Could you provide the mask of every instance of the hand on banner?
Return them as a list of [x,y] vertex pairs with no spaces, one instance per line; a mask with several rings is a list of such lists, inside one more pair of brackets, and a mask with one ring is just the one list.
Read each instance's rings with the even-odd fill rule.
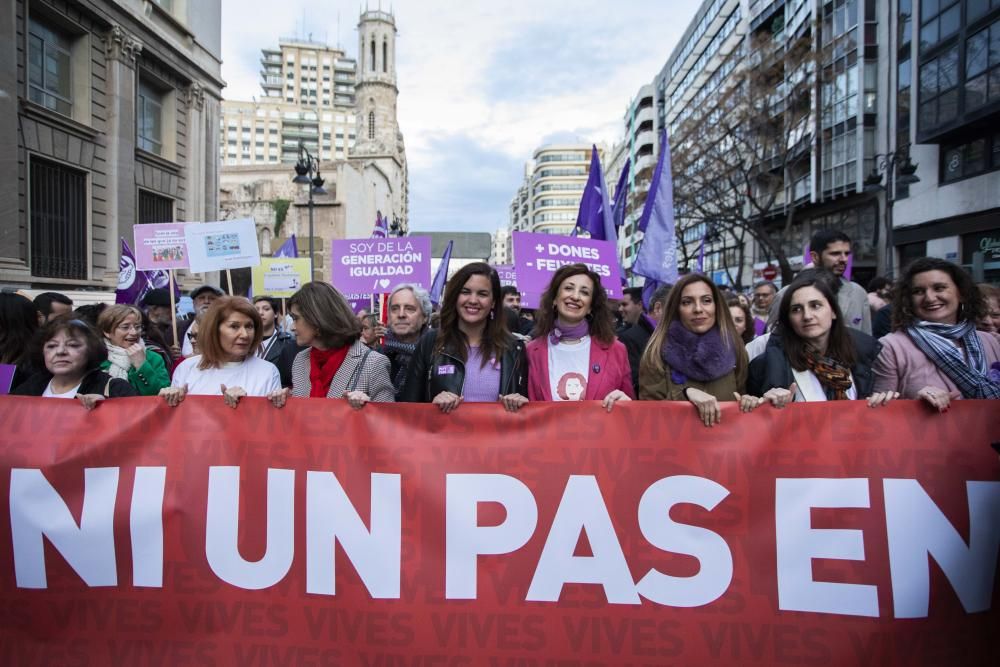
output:
[[434,405],[438,406],[441,411],[446,414],[456,409],[462,402],[462,397],[451,392],[443,391],[436,395],[432,401]]
[[141,337],[137,342],[127,348],[126,349],[126,353],[132,365],[135,369],[140,369],[145,362],[146,364],[146,347]]
[[514,413],[529,402],[529,399],[517,393],[501,396],[500,395],[500,400],[506,411]]
[[739,394],[738,392],[734,392],[734,396],[740,407],[740,411],[743,413],[749,413],[767,401],[768,399],[764,398],[760,398],[747,394]]
[[342,398],[346,399],[351,408],[356,409],[360,409],[364,407],[364,405],[371,401],[371,399],[365,392],[358,390],[353,391],[345,391]]
[[900,393],[895,391],[888,391],[884,392],[877,392],[872,394],[867,400],[868,407],[878,407],[888,405],[890,401],[898,399],[900,397]]
[[693,387],[687,387],[684,391],[685,397],[695,406],[704,425],[708,427],[721,423],[721,411],[717,399],[713,396],[703,391]]
[[224,384],[220,386],[226,405],[233,408],[237,407],[241,398],[247,395],[247,391],[240,387],[235,387],[227,388]]
[[76,398],[80,401],[84,408],[89,411],[94,409],[101,401],[105,400],[105,396],[98,394],[77,394]]
[[168,406],[175,407],[183,401],[186,395],[188,389],[186,384],[182,387],[168,387],[161,389],[158,395],[164,398]]
[[274,407],[281,408],[285,405],[291,391],[291,388],[283,388],[271,392],[267,397]]
[[615,403],[621,401],[631,401],[632,399],[622,391],[616,389],[609,393],[602,401],[602,405],[609,414],[611,412]]
[[784,407],[794,401],[795,394],[798,391],[797,384],[793,382],[791,386],[787,389],[775,387],[765,392],[762,400],[770,402],[772,406],[779,409]]
[[938,387],[931,386],[927,386],[917,392],[917,397],[925,401],[940,412],[945,412],[949,408],[951,399],[960,397],[957,395],[953,395],[946,390]]

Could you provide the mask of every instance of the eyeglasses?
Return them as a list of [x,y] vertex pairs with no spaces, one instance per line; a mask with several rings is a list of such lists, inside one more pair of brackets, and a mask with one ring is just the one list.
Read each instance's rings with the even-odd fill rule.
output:
[[197,340],[197,333],[195,332],[188,332],[184,335],[186,335],[187,339],[193,343]]
[[142,328],[141,324],[130,324],[122,323],[116,326],[116,330],[124,332],[134,331],[137,332],[141,332]]

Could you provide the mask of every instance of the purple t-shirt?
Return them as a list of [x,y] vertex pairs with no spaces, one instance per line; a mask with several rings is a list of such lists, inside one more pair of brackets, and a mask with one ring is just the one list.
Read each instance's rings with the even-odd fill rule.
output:
[[470,347],[468,353],[468,359],[465,365],[465,380],[463,394],[463,401],[468,402],[496,402],[499,398],[500,376],[500,363],[494,359],[489,361],[485,366],[481,367],[482,356],[478,347]]

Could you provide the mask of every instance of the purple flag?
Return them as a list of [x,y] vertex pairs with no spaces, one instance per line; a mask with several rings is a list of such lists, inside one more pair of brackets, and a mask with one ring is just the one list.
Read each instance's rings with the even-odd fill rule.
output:
[[620,176],[615,191],[612,206],[612,216],[614,224],[616,230],[623,226],[625,217],[628,189],[628,178],[630,170],[630,158],[627,159]]
[[0,395],[8,395],[12,387],[13,378],[16,371],[16,366],[12,364],[0,364]]
[[125,304],[134,305],[139,303],[144,295],[155,286],[149,283],[146,272],[136,269],[135,258],[131,249],[123,238],[121,238],[121,251],[120,266],[115,304]]
[[434,278],[430,291],[430,298],[433,304],[439,304],[442,296],[447,277],[454,241],[450,240],[442,256],[440,264]]
[[675,283],[678,279],[676,238],[675,233],[673,192],[669,140],[664,130],[659,159],[655,169],[641,219],[638,226],[645,233],[633,267],[633,273],[665,283]]
[[701,239],[698,257],[695,272],[703,274],[704,272],[704,260],[707,230],[706,230]]
[[642,290],[642,299],[644,307],[648,313],[651,309],[651,300],[653,295],[662,283],[654,279],[646,278]]
[[589,177],[581,198],[576,227],[589,232],[591,239],[617,241],[617,236],[606,186],[596,145],[592,149],[592,156]]
[[298,253],[296,236],[293,233],[272,255],[273,257],[294,258],[298,258]]
[[853,250],[848,254],[847,264],[842,278],[846,281],[850,281],[852,276],[853,268],[853,261],[854,255]]
[[377,211],[376,221],[371,238],[383,239],[388,237],[388,226],[387,219],[382,217],[380,211]]

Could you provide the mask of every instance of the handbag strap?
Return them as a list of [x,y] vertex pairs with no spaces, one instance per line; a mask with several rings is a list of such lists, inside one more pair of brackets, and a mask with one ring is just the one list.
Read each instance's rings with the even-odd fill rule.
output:
[[359,363],[356,367],[349,381],[347,391],[352,391],[356,390],[358,383],[359,383],[362,369],[368,357],[372,350],[367,348]]

